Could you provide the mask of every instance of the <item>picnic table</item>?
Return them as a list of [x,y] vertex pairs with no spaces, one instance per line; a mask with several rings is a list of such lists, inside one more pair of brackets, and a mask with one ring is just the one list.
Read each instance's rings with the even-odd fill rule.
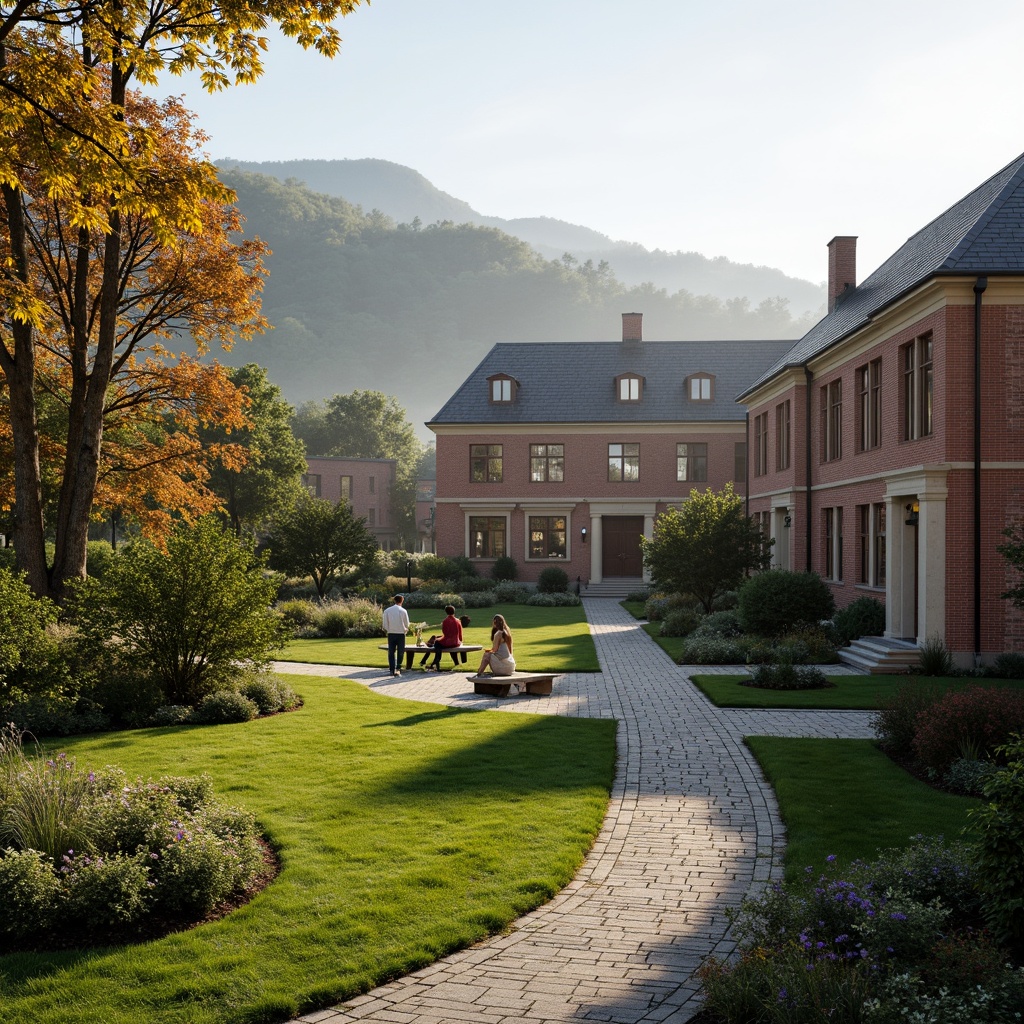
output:
[[[441,647],[442,651],[451,655],[454,664],[466,664],[468,653],[483,651],[482,645],[470,644],[463,644],[458,647]],[[405,649],[405,670],[411,670],[413,661],[417,654],[434,653],[436,648],[423,643],[411,644],[407,643]],[[386,643],[379,645],[379,649],[387,652],[388,646]]]

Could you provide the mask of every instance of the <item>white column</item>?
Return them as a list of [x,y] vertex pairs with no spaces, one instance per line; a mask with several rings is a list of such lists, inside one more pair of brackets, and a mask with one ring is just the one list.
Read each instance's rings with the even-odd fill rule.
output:
[[590,583],[602,583],[602,555],[601,557],[603,539],[602,534],[602,517],[598,514],[592,514],[590,533],[591,557]]
[[935,636],[945,639],[945,607],[946,491],[943,487],[941,492],[925,492],[918,495],[919,509],[919,549],[918,636],[920,642]]
[[888,495],[885,501],[886,515],[886,637],[902,638],[903,611],[902,607],[903,593],[902,565],[903,553],[903,506],[901,500]]

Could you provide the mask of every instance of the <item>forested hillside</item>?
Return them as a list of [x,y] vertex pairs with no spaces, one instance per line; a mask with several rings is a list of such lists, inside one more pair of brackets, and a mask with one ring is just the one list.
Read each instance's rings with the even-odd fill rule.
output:
[[446,220],[498,228],[526,242],[547,258],[561,258],[567,251],[581,262],[607,260],[617,278],[628,286],[649,282],[673,292],[683,288],[695,294],[709,294],[725,300],[745,295],[754,306],[765,298],[785,297],[796,315],[818,311],[824,302],[824,285],[792,277],[773,267],[736,263],[722,256],[711,258],[694,251],[650,250],[633,242],[615,240],[591,228],[544,216],[508,219],[484,215],[464,201],[438,189],[419,172],[402,165],[380,159],[257,161],[218,160],[218,166],[269,175],[281,180],[296,179],[316,191],[340,197],[369,211],[377,209],[402,224],[418,219],[424,225]]
[[263,296],[264,313],[276,329],[222,357],[232,365],[260,362],[292,403],[368,387],[396,396],[418,426],[431,417],[495,341],[614,340],[620,337],[622,311],[642,311],[646,339],[797,337],[809,324],[793,320],[785,300],[766,300],[754,306],[742,299],[726,301],[681,291],[672,294],[650,285],[625,287],[606,266],[543,258],[523,242],[496,229],[447,222],[426,227],[397,224],[378,212],[368,214],[342,199],[319,194],[295,182],[235,171],[222,176],[237,192],[248,235],[258,235],[272,247],[269,278]]

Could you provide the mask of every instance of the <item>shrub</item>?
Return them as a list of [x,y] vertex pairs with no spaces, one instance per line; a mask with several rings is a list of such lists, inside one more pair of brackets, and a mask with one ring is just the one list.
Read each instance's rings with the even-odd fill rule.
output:
[[920,715],[913,743],[913,751],[924,765],[941,775],[959,758],[990,759],[998,748],[1008,742],[1012,734],[1024,732],[1024,692],[1000,688],[987,688],[972,685],[966,689],[946,692],[925,714]]
[[924,713],[940,699],[942,692],[933,686],[913,679],[903,685],[890,697],[883,701],[882,709],[872,717],[872,726],[883,748],[894,755],[905,755],[912,752],[919,721]]
[[271,651],[281,646],[288,631],[270,608],[278,582],[264,572],[263,561],[255,555],[252,547],[224,531],[212,515],[192,526],[179,522],[167,540],[166,554],[147,542],[134,542],[113,561],[102,581],[86,580],[77,589],[74,611],[92,634],[105,640],[107,647],[119,646],[160,681],[166,698],[161,703],[191,704],[238,674],[240,662],[267,663]]
[[494,580],[485,578],[478,576],[462,576],[456,582],[455,588],[458,592],[463,594],[470,593],[481,593],[490,591],[494,585]]
[[265,715],[273,714],[281,710],[281,697],[276,680],[267,674],[259,673],[251,673],[242,680],[239,686],[238,692],[257,706],[258,714]]
[[743,631],[738,614],[731,610],[715,611],[703,617],[700,624],[703,631],[723,637],[736,637],[742,635]]
[[232,691],[222,690],[208,694],[201,699],[193,712],[192,721],[201,724],[229,724],[249,721],[256,717],[258,710],[257,705],[242,694]]
[[5,945],[9,942],[17,942],[37,931],[49,929],[55,921],[60,895],[59,880],[46,856],[38,851],[9,849],[0,852],[0,935]]
[[319,609],[316,618],[316,628],[318,635],[322,637],[335,639],[344,637],[349,629],[352,619],[347,609],[339,605],[330,605]]
[[660,630],[660,635],[670,637],[684,637],[688,636],[701,625],[701,617],[695,609],[689,608],[675,608],[668,611],[664,616]]
[[190,721],[193,709],[189,706],[183,705],[163,705],[155,710],[150,718],[150,725],[157,727],[164,727],[181,725]]
[[788,632],[778,639],[776,661],[789,656],[794,663],[805,664],[832,664],[838,662],[837,645],[830,635],[829,628],[823,625],[804,625]]
[[311,626],[315,624],[318,610],[316,603],[310,600],[294,599],[279,602],[276,606],[276,610],[292,629]]
[[531,606],[558,607],[576,606],[582,603],[581,598],[577,595],[569,593],[538,593],[530,596],[525,603]]
[[454,560],[431,554],[427,554],[420,559],[417,566],[417,573],[422,580],[432,580],[453,581],[462,575],[477,575],[475,568],[470,562],[468,570],[464,573],[459,564]]
[[763,664],[759,665],[751,680],[742,684],[758,688],[778,690],[805,690],[829,688],[834,686],[819,669],[813,667],[797,668],[787,661],[775,665]]
[[843,644],[848,644],[853,640],[865,636],[883,636],[885,629],[885,605],[876,599],[868,596],[862,596],[836,612],[833,621]]
[[391,598],[396,594],[410,592],[409,587],[410,583],[413,590],[419,589],[423,584],[423,580],[415,575],[411,577],[405,576],[395,576],[389,575],[384,579],[382,584],[380,585],[389,603]]
[[468,608],[490,607],[499,602],[495,591],[489,590],[488,591],[464,593],[462,596],[464,601],[464,606]]
[[720,637],[714,634],[703,633],[698,629],[684,641],[678,664],[745,664],[745,653],[741,645],[734,640]]
[[624,599],[627,602],[637,603],[646,602],[651,595],[649,589],[645,588],[643,589],[629,592]]
[[23,574],[0,568],[0,683],[6,700],[11,700],[27,691],[24,669],[41,647],[47,644],[46,627],[57,620],[56,606],[46,598],[35,598]]
[[517,565],[514,559],[507,555],[498,558],[495,562],[491,571],[491,575],[494,580],[503,581],[514,581],[517,577],[518,572]]
[[998,940],[1019,945],[1024,943],[1024,742],[1018,734],[1012,742],[1000,747],[996,753],[1006,766],[992,775],[986,782],[983,790],[986,803],[970,812],[977,835],[976,854],[976,868],[986,921]]
[[991,761],[974,759],[958,758],[949,767],[943,777],[943,786],[948,790],[970,796],[979,796],[983,794],[984,784],[992,773],[999,769]]
[[1014,653],[1005,653],[999,655],[995,660],[992,673],[993,677],[1019,680],[1024,678],[1024,654]]
[[150,882],[146,852],[139,852],[130,855],[118,853],[110,855],[66,854],[61,858],[64,888],[63,911],[77,929],[90,930],[95,927],[116,928],[135,924],[147,913]]
[[332,638],[350,637],[365,638],[380,636],[382,632],[382,608],[378,603],[362,596],[328,603],[316,608],[314,622],[318,634],[323,637]]
[[537,590],[541,593],[564,593],[568,591],[569,583],[569,578],[565,570],[557,566],[548,566],[541,571],[537,581]]
[[86,566],[87,575],[102,579],[110,565],[117,556],[109,542],[103,540],[87,541]]
[[780,569],[772,569],[758,574],[748,579],[739,590],[738,601],[740,621],[746,631],[770,636],[779,635],[799,625],[814,624],[833,615],[835,606],[831,590],[816,573],[793,572]]
[[649,622],[662,621],[670,608],[670,600],[667,596],[650,596],[646,601],[644,609],[644,616]]
[[737,609],[738,605],[738,591],[734,590],[727,590],[716,596],[713,602],[713,611],[731,611]]
[[525,604],[531,593],[530,589],[522,584],[507,582],[497,584],[494,588],[494,592],[497,603],[520,604]]
[[952,657],[941,637],[930,637],[920,645],[918,672],[923,676],[942,677],[951,676],[954,672],[954,665]]

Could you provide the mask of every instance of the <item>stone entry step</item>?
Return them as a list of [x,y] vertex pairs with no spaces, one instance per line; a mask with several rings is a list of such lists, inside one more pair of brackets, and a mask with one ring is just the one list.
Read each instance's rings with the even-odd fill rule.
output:
[[886,637],[863,637],[850,643],[849,647],[841,648],[838,653],[841,662],[868,674],[912,674],[919,665],[919,648],[912,642]]

